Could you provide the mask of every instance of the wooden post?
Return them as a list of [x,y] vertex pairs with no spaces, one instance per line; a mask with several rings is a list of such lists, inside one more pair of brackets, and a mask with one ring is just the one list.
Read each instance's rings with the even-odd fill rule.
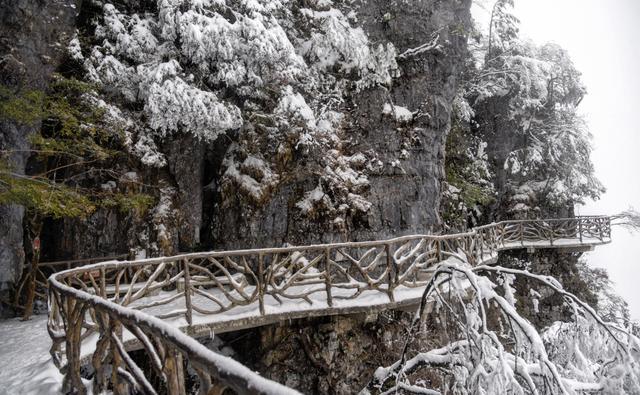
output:
[[65,368],[66,370],[63,382],[63,392],[84,395],[87,391],[80,376],[81,360],[80,356],[81,350],[82,323],[84,322],[85,306],[75,299],[67,297],[65,302],[66,306],[67,327],[65,344],[66,350],[67,363]]
[[[110,351],[112,359],[112,364],[111,381],[114,395],[124,395],[130,393],[128,384],[125,380],[121,379],[118,373],[118,369],[122,364],[122,360],[115,342],[111,341],[110,344],[111,349]],[[122,341],[122,325],[117,321],[110,317],[110,322],[109,331],[111,331],[112,335],[117,337]]]
[[332,293],[331,286],[332,288],[331,272],[330,255],[330,251],[327,247],[324,252],[325,272],[325,283],[327,298],[327,303],[329,307],[333,307]]
[[438,262],[442,262],[443,261],[442,246],[442,240],[438,238],[436,248],[438,258]]
[[259,307],[260,315],[265,315],[264,296],[264,292],[266,288],[265,280],[264,275],[264,257],[262,253],[259,253],[258,260],[258,284],[256,285],[258,288],[258,293]]
[[599,232],[599,237],[600,241],[602,241],[604,240],[603,231],[603,223],[602,219],[598,219],[597,221]]
[[580,217],[578,220],[578,226],[579,238],[581,244],[583,242],[582,229],[582,220]]
[[100,269],[100,296],[104,299],[108,298],[107,297],[106,290],[106,275],[105,268],[103,267],[101,268]]
[[524,237],[523,233],[524,229],[524,224],[521,220],[521,222],[519,222],[519,229],[521,245],[524,245]]
[[200,385],[198,395],[209,395],[213,389],[213,384],[209,373],[206,368],[201,368],[196,365],[192,365],[198,376]]
[[393,258],[391,254],[391,249],[389,243],[385,243],[385,250],[387,269],[388,274],[387,275],[387,283],[388,281],[387,292],[388,296],[391,302],[395,302],[395,298],[393,292],[395,288],[398,284],[397,283],[398,280],[396,275],[397,271],[393,263]]
[[550,235],[550,244],[553,245],[554,239],[554,221],[549,221]]
[[99,327],[99,338],[92,357],[92,364],[95,371],[93,381],[93,393],[102,393],[107,390],[108,382],[107,366],[104,362],[105,354],[110,347],[109,323],[108,325],[109,317],[106,313],[96,311],[97,323]]
[[173,348],[167,348],[164,367],[167,383],[167,391],[169,395],[182,395],[186,393],[185,388],[185,381],[182,354]]
[[183,259],[184,275],[184,289],[186,312],[185,314],[188,325],[191,326],[193,321],[192,320],[192,313],[191,292],[190,275],[189,262],[187,258]]

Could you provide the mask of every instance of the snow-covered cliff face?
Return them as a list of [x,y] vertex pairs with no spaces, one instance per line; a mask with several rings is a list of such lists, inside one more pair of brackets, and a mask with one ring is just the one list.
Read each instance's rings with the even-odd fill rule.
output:
[[156,197],[157,204],[143,220],[102,208],[83,221],[70,220],[47,223],[43,236],[44,259],[55,259],[105,255],[136,249],[149,256],[201,248],[242,248],[339,240],[372,239],[426,231],[440,223],[438,211],[444,162],[444,143],[450,127],[451,107],[466,49],[470,1],[302,1],[230,0],[178,1],[140,1],[84,2],[61,69],[68,75],[97,85],[92,100],[105,111],[115,130],[121,130],[129,161],[118,164],[118,177],[100,180],[121,191],[140,184]]
[[[284,128],[265,124],[264,118],[256,117],[247,121],[226,157],[211,225],[215,243],[229,247],[277,245],[284,242],[295,243],[381,238],[426,231],[440,222],[437,212],[444,161],[444,144],[450,123],[451,107],[461,65],[466,55],[466,32],[469,25],[469,2],[399,1],[375,1],[341,2],[316,2],[310,9],[294,10],[293,14],[298,20],[293,26],[299,38],[291,42],[314,75],[312,84],[304,83],[285,90],[276,104],[277,117],[289,117]],[[355,50],[374,57],[368,60],[348,59]]]

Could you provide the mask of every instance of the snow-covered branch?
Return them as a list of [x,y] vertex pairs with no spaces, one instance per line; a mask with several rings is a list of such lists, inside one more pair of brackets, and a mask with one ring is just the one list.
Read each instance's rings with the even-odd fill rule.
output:
[[[398,361],[390,366],[377,368],[372,381],[363,393],[454,393],[471,394],[479,393],[496,394],[508,393],[527,394],[555,393],[566,394],[602,392],[609,393],[637,393],[640,389],[640,340],[626,329],[604,321],[593,308],[566,290],[552,277],[537,275],[527,271],[495,266],[472,267],[467,264],[447,260],[437,266],[426,288],[407,343]],[[542,332],[525,318],[518,308],[511,285],[516,278],[527,279],[560,295],[574,311],[574,320],[568,323],[557,322]],[[424,344],[420,341],[440,335],[433,326],[445,331],[451,341],[443,347],[410,355],[409,343]]]

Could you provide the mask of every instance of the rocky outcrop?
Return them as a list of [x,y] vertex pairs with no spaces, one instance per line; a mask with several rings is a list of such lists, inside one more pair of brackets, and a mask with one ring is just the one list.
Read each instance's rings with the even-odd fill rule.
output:
[[[348,159],[369,180],[361,194],[364,199],[359,210],[336,207],[335,211],[345,210],[349,213],[339,217],[317,213],[306,215],[300,211],[299,202],[320,184],[316,169],[323,168],[328,152],[320,151],[304,156],[274,147],[251,138],[238,142],[239,146],[254,144],[254,150],[264,152],[273,157],[284,156],[285,168],[278,175],[278,181],[264,200],[256,204],[243,198],[236,189],[222,190],[212,215],[212,237],[216,248],[239,248],[347,240],[374,239],[429,231],[431,227],[440,223],[438,212],[446,136],[449,130],[452,104],[463,62],[466,56],[466,34],[470,26],[470,1],[417,1],[406,7],[398,1],[356,1],[352,6],[358,26],[362,27],[372,42],[392,42],[398,53],[399,77],[394,78],[390,87],[374,87],[345,95],[341,112],[347,114],[342,123],[344,141],[338,153]],[[362,154],[367,159],[357,164],[356,156]],[[390,110],[384,112],[385,104]]]
[[[0,84],[14,94],[45,90],[50,76],[57,66],[64,53],[64,49],[74,30],[79,0],[7,0],[0,4]],[[21,275],[24,258],[22,221],[25,210],[19,206],[0,206],[0,290],[5,289]],[[36,124],[26,124],[21,120],[4,117],[0,119],[0,149],[12,152],[9,159],[14,171],[24,175],[28,152],[28,136],[40,126]]]
[[[380,366],[388,366],[397,361],[407,341],[407,327],[411,325],[412,314],[390,311],[383,314],[369,316],[361,315],[327,318],[295,322],[285,326],[271,326],[221,336],[225,344],[220,348],[232,349],[231,357],[258,371],[264,376],[307,394],[355,394],[365,388],[371,379],[376,368]],[[434,336],[428,339],[424,338],[410,342],[409,353],[421,347],[430,347],[442,340]]]

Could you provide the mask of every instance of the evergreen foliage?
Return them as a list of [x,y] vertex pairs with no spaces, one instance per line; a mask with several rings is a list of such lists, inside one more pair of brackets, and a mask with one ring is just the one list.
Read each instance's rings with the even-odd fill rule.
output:
[[11,93],[7,87],[0,87],[1,104],[0,111],[3,116],[18,123],[33,124],[40,121],[40,131],[30,136],[32,169],[27,175],[18,174],[12,167],[9,159],[11,152],[2,152],[0,156],[0,204],[20,204],[39,216],[57,218],[89,216],[99,206],[116,207],[125,212],[132,211],[142,215],[154,201],[150,196],[140,193],[122,193],[105,191],[90,183],[82,184],[83,176],[93,171],[108,170],[111,163],[122,155],[120,144],[122,138],[121,131],[111,129],[104,122],[104,110],[94,105],[86,96],[95,93],[95,86],[77,80],[55,75],[48,92]]

